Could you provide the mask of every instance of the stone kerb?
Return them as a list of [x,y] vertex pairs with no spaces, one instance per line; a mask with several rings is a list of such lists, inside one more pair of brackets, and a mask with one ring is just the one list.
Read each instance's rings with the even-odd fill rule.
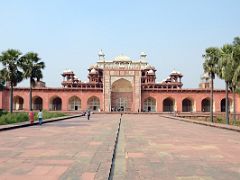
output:
[[177,117],[166,115],[159,115],[159,116],[172,119],[175,120],[177,120],[185,122],[197,124],[202,125],[218,128],[229,130],[233,131],[240,132],[240,127],[235,126],[231,125],[222,124],[209,122],[200,121],[184,118]]

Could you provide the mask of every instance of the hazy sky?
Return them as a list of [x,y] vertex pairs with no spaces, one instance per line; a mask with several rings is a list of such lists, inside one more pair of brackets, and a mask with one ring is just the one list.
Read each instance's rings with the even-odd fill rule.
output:
[[[123,0],[33,0],[0,0],[0,50],[1,52],[10,48],[18,49],[25,53],[29,51],[36,51],[46,64],[44,72],[44,81],[51,87],[59,87],[62,80],[61,74],[64,69],[72,69],[83,82],[87,79],[87,68],[98,60],[98,50],[103,49],[107,59],[111,59],[120,54],[124,54],[133,59],[138,59],[141,51],[145,51],[148,56],[148,62],[157,68],[157,81],[160,81],[168,76],[171,71],[175,69],[183,73],[183,83],[185,88],[196,88],[200,81],[200,77],[203,72],[202,67],[203,60],[202,55],[206,47],[213,46],[220,46],[226,43],[231,43],[234,37],[240,36],[240,0],[234,0]],[[216,87],[224,87],[224,83],[220,80],[216,82]],[[20,86],[28,86],[28,82],[23,82]]]

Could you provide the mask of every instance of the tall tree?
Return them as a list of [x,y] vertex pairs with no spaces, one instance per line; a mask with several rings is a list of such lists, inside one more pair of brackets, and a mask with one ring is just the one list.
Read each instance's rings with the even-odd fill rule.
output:
[[234,46],[233,53],[233,64],[234,72],[232,81],[233,93],[233,111],[234,109],[233,116],[234,125],[236,122],[236,93],[240,85],[240,37],[235,37],[233,43],[233,48]]
[[228,97],[229,92],[229,88],[230,86],[232,90],[233,88],[232,80],[233,78],[235,68],[234,70],[233,52],[233,48],[234,49],[232,45],[228,44],[226,44],[220,49],[221,51],[221,57],[219,62],[218,71],[217,73],[219,77],[225,81],[226,89],[225,107],[226,117],[226,123],[229,124],[229,95]]
[[10,113],[14,112],[13,111],[13,87],[17,85],[17,83],[21,82],[23,80],[23,76],[22,72],[18,69],[19,65],[19,61],[21,56],[21,52],[17,50],[13,49],[9,49],[9,50],[2,52],[2,54],[0,56],[0,62],[2,63],[3,67],[3,68],[0,72],[1,75],[0,75],[3,79],[5,81],[9,81],[10,83]]
[[220,50],[218,48],[214,47],[210,47],[205,50],[205,54],[203,56],[205,60],[203,64],[204,71],[209,74],[211,81],[211,90],[210,107],[210,113],[211,122],[213,122],[213,92],[214,84],[215,74],[217,73],[218,69],[218,63],[220,56]]
[[30,52],[26,54],[20,59],[20,65],[23,70],[24,78],[28,79],[29,77],[30,83],[29,100],[29,109],[32,110],[32,89],[35,85],[36,81],[38,81],[43,77],[42,73],[42,69],[46,68],[45,67],[45,63],[41,61],[39,60],[41,60],[38,56],[38,54],[33,52]]
[[0,75],[0,91],[4,89],[5,85],[4,87],[5,83],[4,78],[3,79],[1,72]]

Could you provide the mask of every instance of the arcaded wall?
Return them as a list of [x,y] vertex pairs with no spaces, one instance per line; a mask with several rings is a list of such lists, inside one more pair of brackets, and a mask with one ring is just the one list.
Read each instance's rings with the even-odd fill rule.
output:
[[[169,98],[173,100],[174,100],[174,105],[175,111],[182,112],[182,101],[187,98],[188,99],[192,101],[193,107],[193,112],[202,112],[202,100],[206,98],[210,100],[210,92],[200,91],[196,90],[194,91],[181,90],[177,91],[146,91],[142,92],[142,108],[143,106],[143,101],[149,97],[156,99],[156,106],[157,112],[162,112],[163,110],[163,103],[164,99]],[[223,91],[218,91],[214,92],[214,100],[213,104],[214,112],[221,112],[221,100],[225,98],[225,92]],[[240,96],[236,94],[236,112],[240,114]],[[232,93],[229,93],[230,103],[231,105],[230,109],[231,113],[233,111],[232,107],[233,103],[233,97]]]
[[[141,107],[144,107],[144,100],[150,97],[154,98],[156,101],[156,112],[163,112],[163,103],[164,99],[169,98],[174,101],[174,110],[180,112],[183,110],[182,103],[184,99],[189,99],[192,103],[192,112],[202,112],[202,103],[203,99],[210,99],[210,91],[198,90],[199,89],[191,90],[187,90],[181,89],[183,90],[173,90],[147,91],[143,91],[140,98],[141,100]],[[89,99],[94,96],[98,98],[100,102],[100,109],[103,110],[104,104],[103,91],[95,89],[89,90],[74,89],[54,88],[46,88],[42,89],[33,89],[33,98],[38,96],[38,97],[42,98],[43,104],[43,109],[50,110],[50,105],[53,98],[59,97],[62,102],[62,111],[69,111],[69,102],[70,98],[74,96],[78,97],[81,101],[81,110],[85,111],[88,107],[87,103]],[[14,97],[19,97],[23,98],[23,110],[29,110],[29,89],[25,88],[18,88],[14,90]],[[225,98],[225,90],[214,91],[214,112],[221,112],[221,100]],[[9,90],[5,90],[0,92],[0,108],[4,109],[9,110]],[[240,96],[236,93],[236,112],[240,114]],[[230,103],[230,111],[233,112],[233,97],[232,93],[229,93]],[[135,99],[133,95],[132,99],[132,103],[131,107],[133,107],[135,103]]]
[[[103,96],[101,91],[98,90],[86,91],[81,90],[77,89],[63,89],[58,88],[60,89],[33,89],[33,91],[32,96],[34,100],[35,97],[39,97],[42,98],[43,109],[48,110],[50,110],[50,106],[51,102],[54,98],[58,97],[61,99],[62,103],[62,111],[68,111],[69,109],[69,102],[70,98],[74,96],[79,98],[81,101],[81,108],[80,110],[84,111],[88,108],[87,103],[88,99],[94,96],[98,98],[99,98],[100,104],[100,109],[102,109],[103,100]],[[29,90],[27,89],[20,89],[20,88],[14,90],[14,97],[19,97],[23,98],[24,101],[23,110],[29,110]]]

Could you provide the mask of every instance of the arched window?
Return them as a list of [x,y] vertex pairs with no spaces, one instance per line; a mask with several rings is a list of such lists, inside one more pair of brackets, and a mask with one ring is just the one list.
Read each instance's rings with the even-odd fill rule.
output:
[[69,101],[69,108],[68,109],[72,111],[77,111],[81,109],[81,101],[78,97],[74,96],[70,98]]
[[16,110],[23,110],[24,103],[24,99],[23,98],[19,96],[15,96],[13,100],[13,109]]
[[33,97],[33,107],[32,105],[33,109],[34,110],[38,110],[43,109],[43,101],[41,97],[37,96],[35,97]]
[[166,98],[165,100],[164,98],[163,105],[163,112],[173,112],[174,110],[174,100],[170,98]]
[[60,111],[62,108],[62,101],[60,97],[53,97],[52,99],[51,97],[50,106],[50,110],[55,111]]
[[[226,98],[225,98],[221,100],[221,112],[225,112],[226,110]],[[229,97],[228,102],[229,112],[232,111],[232,107],[233,109],[232,105],[232,101]]]
[[193,110],[193,104],[191,100],[187,98],[183,100],[182,103],[182,112],[192,112]]
[[147,112],[156,112],[156,100],[154,98],[150,97],[144,100],[144,111]]
[[202,100],[201,104],[201,108],[202,112],[210,112],[210,99],[208,98],[206,98]]
[[99,111],[100,109],[100,102],[99,98],[98,98],[94,96],[90,98],[89,97],[87,104],[88,104],[88,108],[92,111]]

